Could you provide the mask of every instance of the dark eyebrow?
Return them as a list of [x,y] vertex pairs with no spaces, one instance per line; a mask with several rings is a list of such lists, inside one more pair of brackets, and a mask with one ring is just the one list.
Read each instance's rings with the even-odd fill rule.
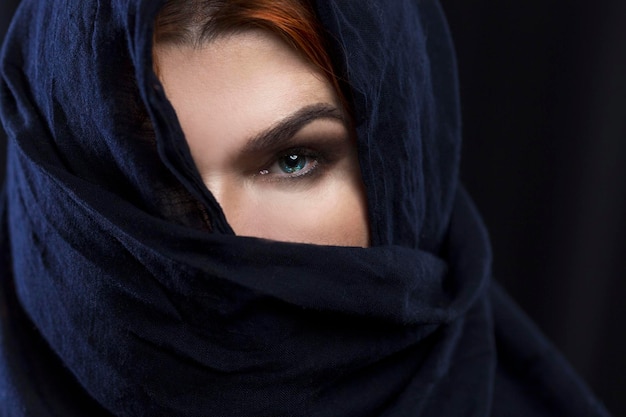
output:
[[249,139],[243,150],[243,153],[252,153],[272,148],[278,148],[286,143],[299,131],[305,126],[315,120],[322,119],[334,119],[345,123],[345,118],[342,113],[337,107],[324,103],[319,103],[306,106],[296,111],[268,129],[261,132]]

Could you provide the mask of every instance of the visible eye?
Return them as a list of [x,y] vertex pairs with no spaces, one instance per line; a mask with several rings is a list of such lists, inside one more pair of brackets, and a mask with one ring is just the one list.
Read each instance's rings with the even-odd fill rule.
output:
[[268,168],[259,171],[259,174],[264,176],[271,175],[276,177],[276,179],[292,179],[311,174],[319,167],[321,157],[316,153],[310,150],[294,149],[280,155],[276,158]]
[[304,155],[294,153],[280,158],[277,163],[280,170],[288,174],[292,174],[302,170],[306,167],[308,161],[306,156]]

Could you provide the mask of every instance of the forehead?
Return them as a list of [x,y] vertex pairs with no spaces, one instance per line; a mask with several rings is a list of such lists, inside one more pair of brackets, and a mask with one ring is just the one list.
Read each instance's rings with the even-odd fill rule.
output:
[[217,38],[199,47],[171,45],[160,45],[155,48],[155,63],[169,99],[175,107],[179,120],[188,139],[201,135],[213,145],[221,143],[221,146],[237,145],[242,138],[248,138],[265,129],[304,106],[316,103],[329,103],[338,105],[334,90],[322,74],[277,36],[265,31],[253,30]]

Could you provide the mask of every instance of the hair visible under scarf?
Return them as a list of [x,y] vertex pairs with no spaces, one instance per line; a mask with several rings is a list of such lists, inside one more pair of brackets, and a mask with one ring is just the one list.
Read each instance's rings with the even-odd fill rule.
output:
[[154,45],[169,43],[198,47],[220,36],[250,29],[262,29],[274,33],[291,46],[315,67],[321,71],[332,85],[345,108],[349,108],[347,104],[331,60],[327,52],[324,40],[321,34],[323,30],[317,21],[316,17],[307,1],[296,0],[168,0],[159,13],[155,21],[154,38]]
[[[178,119],[152,67],[153,25],[163,0],[23,0],[3,46],[0,82],[0,116],[8,134],[6,191],[0,207],[0,415],[15,417],[95,417],[382,416],[387,417],[604,416],[608,415],[545,339],[490,280],[490,245],[479,216],[457,180],[460,127],[453,50],[442,12],[436,1],[396,0],[316,0],[313,5],[320,22],[335,42],[328,51],[341,75],[350,81],[357,142],[368,196],[374,241],[369,249],[283,243],[233,236],[218,204],[212,199],[192,163]],[[173,183],[204,205],[213,227],[210,234],[169,214],[179,213],[152,203],[154,196],[177,197],[169,192]],[[128,107],[129,99],[146,109],[155,131],[154,142],[137,140],[143,130]],[[124,75],[125,68],[135,74],[132,89]]]

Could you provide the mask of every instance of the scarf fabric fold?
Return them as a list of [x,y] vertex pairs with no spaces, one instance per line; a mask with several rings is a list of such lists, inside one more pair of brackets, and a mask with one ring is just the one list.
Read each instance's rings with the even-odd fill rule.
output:
[[193,163],[178,121],[152,68],[152,24],[163,1],[23,0],[3,49],[0,94],[3,124],[9,137],[7,178],[2,202],[1,251],[0,415],[13,416],[368,416],[607,415],[556,352],[490,280],[491,252],[483,224],[458,180],[460,129],[454,55],[440,7],[434,1],[317,1],[314,7],[327,35],[329,52],[346,80],[355,118],[361,167],[369,204],[372,247],[364,249],[286,243],[234,236],[217,202],[205,187]]

